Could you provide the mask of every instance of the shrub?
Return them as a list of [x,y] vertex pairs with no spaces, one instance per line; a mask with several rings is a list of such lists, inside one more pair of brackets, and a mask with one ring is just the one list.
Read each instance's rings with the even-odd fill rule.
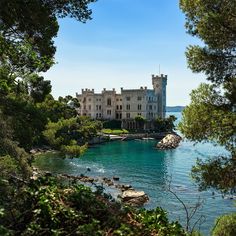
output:
[[216,221],[215,227],[213,228],[212,232],[212,236],[235,236],[236,234],[236,213],[234,213],[232,214],[224,215],[219,217]]

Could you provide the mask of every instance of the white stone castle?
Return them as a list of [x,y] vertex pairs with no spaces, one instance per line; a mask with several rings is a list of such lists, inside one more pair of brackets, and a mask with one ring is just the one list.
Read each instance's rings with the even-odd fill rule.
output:
[[113,120],[111,119],[122,120],[131,120],[138,116],[143,116],[148,122],[158,117],[165,117],[166,105],[166,94],[167,76],[162,74],[159,76],[152,75],[152,82],[153,88],[149,89],[146,87],[140,87],[140,89],[125,89],[121,88],[121,93],[116,93],[115,89],[109,90],[103,89],[102,93],[95,93],[93,89],[83,89],[81,94],[76,93],[76,96],[80,103],[80,107],[78,110],[79,115],[84,116],[88,116],[94,119]]

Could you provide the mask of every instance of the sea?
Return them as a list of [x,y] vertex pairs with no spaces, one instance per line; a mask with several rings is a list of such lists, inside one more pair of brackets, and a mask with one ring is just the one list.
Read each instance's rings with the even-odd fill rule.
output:
[[[196,144],[187,140],[183,140],[177,149],[171,150],[159,150],[155,148],[158,140],[134,140],[130,141],[115,141],[97,145],[90,147],[81,158],[65,159],[52,155],[42,155],[36,159],[34,165],[41,169],[55,173],[64,173],[77,176],[82,174],[94,177],[105,177],[112,178],[114,175],[120,178],[119,183],[124,184],[131,185],[137,190],[143,191],[149,196],[149,200],[143,207],[147,209],[153,209],[157,207],[161,207],[166,210],[170,219],[174,221],[178,220],[186,228],[186,212],[183,203],[186,207],[189,215],[198,206],[196,212],[190,222],[192,228],[195,224],[195,229],[200,231],[205,235],[209,235],[216,219],[219,215],[236,212],[235,201],[230,197],[224,196],[220,193],[210,189],[200,192],[197,185],[191,177],[191,168],[196,162],[197,158],[206,159],[219,155],[228,155],[227,151],[222,147],[214,145],[211,143],[200,143]],[[104,190],[116,197],[120,192],[116,189],[111,187]],[[176,125],[181,119],[181,112],[170,112],[166,115],[175,115],[177,118]]]

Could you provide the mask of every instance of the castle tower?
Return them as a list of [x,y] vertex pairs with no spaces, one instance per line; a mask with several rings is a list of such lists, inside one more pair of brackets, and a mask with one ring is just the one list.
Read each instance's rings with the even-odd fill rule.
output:
[[165,75],[161,74],[160,76],[156,75],[152,75],[152,83],[154,91],[158,98],[157,104],[158,106],[158,112],[159,116],[164,118],[165,117],[166,107],[166,93],[167,79],[167,75]]

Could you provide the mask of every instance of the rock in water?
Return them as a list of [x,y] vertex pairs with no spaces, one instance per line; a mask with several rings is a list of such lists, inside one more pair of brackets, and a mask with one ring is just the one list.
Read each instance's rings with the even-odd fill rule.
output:
[[178,147],[179,144],[182,138],[178,135],[174,134],[169,134],[167,135],[158,143],[156,147],[159,149],[173,149],[177,147]]
[[121,196],[122,201],[127,204],[134,206],[141,206],[150,199],[148,198],[147,193],[146,195],[144,191],[127,190],[123,192]]

